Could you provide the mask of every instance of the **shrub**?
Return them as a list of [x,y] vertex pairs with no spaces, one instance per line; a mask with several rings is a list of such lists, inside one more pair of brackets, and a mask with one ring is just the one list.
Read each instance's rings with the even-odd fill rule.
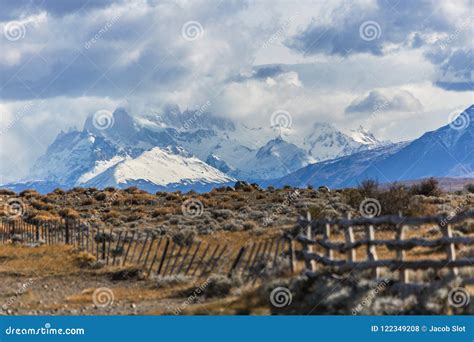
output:
[[54,206],[50,204],[46,203],[42,201],[33,200],[30,204],[34,209],[41,210],[49,211],[53,210]]
[[443,193],[442,192],[439,186],[439,183],[435,178],[431,177],[431,178],[424,180],[418,184],[412,185],[411,190],[412,194],[416,195],[433,196],[439,196]]
[[71,208],[64,208],[59,211],[59,215],[64,218],[71,219],[79,219],[80,215],[77,211]]
[[368,179],[363,181],[358,185],[358,188],[362,196],[368,198],[375,198],[378,196],[379,192],[379,185],[377,181],[375,180]]
[[466,191],[471,192],[469,193],[474,193],[474,183],[471,183],[465,186]]
[[406,186],[402,184],[395,183],[390,186],[388,190],[380,194],[380,202],[383,214],[397,214],[400,212],[406,214],[408,210],[410,203],[410,198],[411,196],[409,190]]
[[251,221],[250,221],[243,223],[243,229],[246,230],[253,230],[257,228],[255,227],[257,227],[255,223]]
[[219,274],[215,274],[210,276],[208,280],[207,286],[205,288],[204,292],[206,297],[222,297],[228,295],[233,287],[232,280],[225,276]]
[[88,267],[92,265],[96,260],[96,257],[88,252],[82,251],[75,255],[75,261],[78,263],[79,267]]
[[177,232],[172,236],[172,239],[174,243],[180,246],[189,246],[195,241],[196,233],[194,229],[188,228],[184,228]]
[[93,197],[98,201],[103,201],[107,199],[107,194],[103,192],[100,192],[98,193]]
[[40,210],[36,211],[32,211],[28,213],[28,220],[35,222],[55,221],[59,221],[60,217],[57,214],[46,211]]
[[114,210],[110,210],[104,214],[103,219],[106,221],[112,219],[116,219],[120,216],[118,212]]
[[162,277],[159,277],[157,281],[157,286],[161,288],[170,287],[170,286],[186,284],[190,283],[191,279],[192,278],[182,275],[177,274],[179,275],[170,275]]
[[21,192],[19,193],[20,197],[24,197],[28,199],[31,198],[38,198],[43,197],[35,190],[28,189]]
[[16,194],[15,192],[7,189],[0,189],[0,195],[15,196]]
[[358,209],[361,202],[363,201],[364,197],[358,189],[348,188],[342,190],[342,195],[344,202],[351,206],[352,208],[356,208]]
[[81,205],[86,206],[93,205],[95,202],[96,201],[92,198],[87,198],[83,200],[81,204]]
[[137,194],[133,194],[132,201],[131,199],[132,204],[137,205],[141,204],[148,205],[152,205],[156,203],[156,200],[154,196],[146,193],[139,193]]

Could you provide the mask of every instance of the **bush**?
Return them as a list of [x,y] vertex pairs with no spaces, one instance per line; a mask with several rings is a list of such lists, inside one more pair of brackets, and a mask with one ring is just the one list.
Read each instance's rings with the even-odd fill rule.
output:
[[474,193],[474,183],[471,183],[465,186],[466,191],[471,192],[469,193]]
[[64,218],[71,219],[79,219],[80,217],[79,213],[75,210],[71,208],[64,208],[59,211],[59,215]]
[[377,181],[375,180],[368,179],[363,181],[358,185],[358,188],[362,196],[368,198],[375,198],[378,196],[379,192],[379,185]]
[[217,274],[210,276],[206,287],[204,292],[206,297],[223,297],[229,294],[233,286],[232,280],[225,276]]
[[172,239],[174,243],[180,246],[189,246],[195,241],[196,233],[194,229],[188,228],[184,228],[179,231],[172,236]]
[[15,192],[7,189],[0,189],[0,195],[15,196],[16,194]]
[[21,192],[19,193],[20,197],[24,197],[28,199],[33,198],[41,198],[42,196],[35,190],[28,189]]
[[98,193],[94,196],[95,200],[99,201],[103,201],[107,199],[107,195],[105,194],[106,193],[100,192]]
[[28,220],[32,221],[33,222],[38,222],[55,221],[59,221],[60,217],[54,213],[51,213],[47,211],[39,210],[37,211],[32,211],[28,212]]
[[412,185],[411,190],[412,194],[416,195],[433,196],[439,196],[443,193],[442,192],[439,186],[439,183],[435,178],[431,177],[431,178],[424,180],[418,184]]
[[400,212],[406,215],[410,204],[410,198],[411,196],[409,190],[406,186],[402,184],[395,183],[390,186],[388,190],[380,194],[380,202],[383,214],[397,214]]

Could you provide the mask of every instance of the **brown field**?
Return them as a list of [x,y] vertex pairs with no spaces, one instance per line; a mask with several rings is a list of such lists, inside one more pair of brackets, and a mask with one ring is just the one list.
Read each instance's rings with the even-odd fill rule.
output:
[[[23,245],[8,242],[0,246],[0,314],[126,314],[294,314],[350,314],[377,286],[366,272],[353,272],[345,275],[328,273],[322,265],[317,265],[318,279],[312,280],[300,275],[304,268],[304,261],[297,262],[294,275],[285,270],[276,275],[260,276],[250,282],[218,275],[207,277],[172,276],[168,277],[146,276],[144,270],[131,265],[125,266],[128,272],[126,277],[116,276],[123,273],[125,267],[96,264],[94,256],[72,246],[58,245]],[[1,200],[6,203],[13,198],[20,200],[25,221],[33,223],[71,218],[79,220],[92,227],[114,232],[130,230],[158,232],[172,239],[184,231],[196,242],[225,245],[230,254],[235,255],[242,246],[295,233],[298,216],[310,212],[313,218],[339,218],[349,214],[353,217],[360,217],[359,203],[366,198],[376,198],[380,204],[380,215],[397,214],[414,217],[461,213],[474,208],[474,194],[464,191],[445,193],[434,184],[409,188],[401,185],[381,189],[369,184],[364,184],[357,189],[330,191],[311,189],[277,189],[262,190],[250,184],[242,187],[217,189],[207,193],[165,193],[149,194],[135,188],[120,190],[75,189],[67,192],[61,190],[45,195],[32,191],[24,191],[20,195],[1,190]],[[382,279],[391,285],[356,314],[415,314],[472,313],[472,302],[462,308],[446,307],[447,292],[450,288],[462,286],[473,295],[474,287],[462,281],[474,278],[474,267],[463,267],[458,277],[453,278],[448,270],[412,271],[412,280],[420,290],[403,295],[396,287],[397,271],[382,270]],[[406,253],[406,260],[445,260],[445,249],[417,247]],[[288,287],[293,294],[293,303],[286,308],[275,308],[269,301],[270,292],[277,286]],[[442,237],[440,231],[429,225],[407,231],[406,239],[415,238],[437,239]],[[469,221],[453,225],[453,236],[474,237],[474,223]],[[113,301],[102,307],[93,300],[95,290],[106,287],[112,293]],[[390,227],[380,227],[375,230],[375,239],[395,239],[396,231]],[[396,252],[385,247],[376,247],[379,259],[391,259],[396,257]],[[200,205],[199,215],[189,215],[184,204],[191,200]],[[335,229],[330,237],[333,242],[344,242],[343,230]],[[472,246],[457,249],[458,255],[473,258]],[[367,259],[366,247],[358,247],[356,255],[358,259]],[[355,240],[364,238],[362,230],[354,229]],[[335,252],[334,258],[345,260],[346,254]],[[316,252],[325,253],[321,247],[315,247]],[[4,210],[3,215],[8,216],[8,210]]]

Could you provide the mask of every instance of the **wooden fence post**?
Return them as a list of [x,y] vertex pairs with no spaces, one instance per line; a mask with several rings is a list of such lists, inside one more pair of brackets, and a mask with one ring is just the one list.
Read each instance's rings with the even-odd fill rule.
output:
[[[349,224],[344,230],[345,239],[346,243],[346,246],[348,246],[354,242],[354,238],[353,227]],[[353,262],[357,261],[357,252],[355,248],[349,248],[346,253],[347,253],[348,261]],[[349,212],[346,217],[347,217],[347,221],[351,219],[351,215]]]
[[[331,225],[328,223],[326,223],[324,227],[324,232],[323,237],[325,242],[329,243],[330,242],[331,232]],[[326,256],[329,260],[333,260],[333,250],[330,248],[326,248]]]
[[199,250],[202,242],[200,241],[199,241],[193,254],[191,258],[187,268],[184,274],[187,275],[190,270]]
[[[451,243],[446,246],[446,248],[447,258],[449,262],[455,261],[456,259],[456,253],[455,244]],[[441,229],[444,237],[449,239],[453,237],[451,226],[450,224],[446,224],[441,227]],[[459,272],[458,268],[451,268],[451,271],[454,276],[458,276]]]
[[159,240],[160,241],[158,241],[154,255],[150,266],[147,275],[147,277],[149,277],[152,271],[153,265],[154,265],[157,258],[158,252],[163,238],[161,236]]
[[[367,247],[367,259],[370,261],[374,261],[378,260],[378,258],[376,250],[376,246],[372,244],[372,242],[375,238],[374,225],[370,225],[365,227],[366,231],[366,239],[368,240]],[[374,276],[377,280],[380,276],[380,270],[377,266],[374,270]]]
[[245,252],[245,246],[241,247],[238,253],[236,258],[232,264],[227,276],[230,278],[233,276],[238,268],[240,262]]
[[157,270],[157,275],[160,275],[162,269],[165,261],[167,252],[169,247],[170,241],[169,239],[166,239],[165,247],[164,248],[160,262],[159,266]]
[[[408,226],[401,224],[398,228],[397,236],[396,237],[398,241],[400,241],[404,240],[407,227]],[[399,270],[400,277],[400,281],[403,283],[409,283],[410,279],[409,278],[409,270],[407,269],[403,269]],[[403,263],[405,259],[406,254],[405,250],[401,249],[397,249],[397,259],[401,262]]]
[[[308,223],[306,231],[306,237],[308,240],[312,240],[313,238],[311,222],[311,215],[309,211],[308,210],[306,217]],[[312,272],[316,271],[316,261],[314,260],[309,260],[305,259],[305,261],[306,269]],[[311,244],[307,246],[307,252],[313,254],[315,250],[315,246]]]
[[295,272],[296,268],[296,261],[295,242],[293,239],[289,238],[288,240],[289,250],[289,262],[290,270],[293,274]]
[[134,238],[136,233],[137,232],[133,231],[132,235],[128,243],[127,249],[123,259],[122,266],[124,266],[126,262],[129,252],[134,241]]

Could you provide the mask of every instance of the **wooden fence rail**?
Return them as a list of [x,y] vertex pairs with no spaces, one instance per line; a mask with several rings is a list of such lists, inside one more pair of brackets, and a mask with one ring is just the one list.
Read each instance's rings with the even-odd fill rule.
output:
[[155,274],[162,277],[179,275],[199,277],[203,277],[218,273],[233,277],[240,277],[248,281],[256,281],[277,266],[279,260],[283,259],[284,267],[290,270],[291,263],[286,261],[291,253],[285,248],[292,248],[287,239],[280,237],[269,239],[250,245],[243,245],[236,251],[223,244],[210,244],[199,241],[189,244],[178,243],[166,236],[159,235],[154,232],[134,230],[130,231],[96,228],[92,228],[82,223],[78,220],[63,220],[55,222],[40,222],[30,223],[19,219],[15,220],[0,220],[0,243],[6,244],[11,243],[33,245],[47,244],[52,245],[73,245],[95,256],[96,260],[107,265],[124,267],[135,266],[143,269],[148,276]]
[[[382,268],[387,268],[393,271],[399,271],[401,282],[410,282],[408,270],[414,270],[431,268],[439,270],[445,268],[458,275],[460,267],[474,267],[474,258],[472,253],[460,258],[457,255],[456,248],[474,246],[474,238],[453,236],[452,224],[463,223],[474,218],[474,211],[471,210],[452,217],[443,216],[421,217],[386,216],[371,218],[360,218],[352,219],[348,217],[344,219],[332,220],[311,220],[310,216],[299,218],[298,225],[301,230],[295,240],[300,243],[302,249],[295,252],[297,257],[305,262],[305,273],[314,277],[318,264],[333,268],[338,272],[350,272],[356,270],[363,270],[372,269],[375,277],[379,277]],[[447,258],[412,260],[407,258],[407,252],[419,247],[424,248],[431,248],[430,254],[443,250]],[[426,228],[426,225],[434,225],[443,236],[435,239],[428,239],[416,237],[406,238],[408,230]],[[375,226],[379,227],[387,225],[395,227],[395,239],[375,239],[376,232]],[[378,259],[377,247],[384,247],[387,251],[396,251],[396,257],[392,259]],[[342,230],[344,242],[331,241],[331,235],[337,230],[333,227],[338,227],[337,232]],[[365,260],[358,260],[358,247],[365,247],[366,255]],[[344,253],[346,257],[342,259],[335,259],[334,252]],[[315,251],[316,245],[324,250],[323,254]],[[355,233],[365,236],[357,241]]]

